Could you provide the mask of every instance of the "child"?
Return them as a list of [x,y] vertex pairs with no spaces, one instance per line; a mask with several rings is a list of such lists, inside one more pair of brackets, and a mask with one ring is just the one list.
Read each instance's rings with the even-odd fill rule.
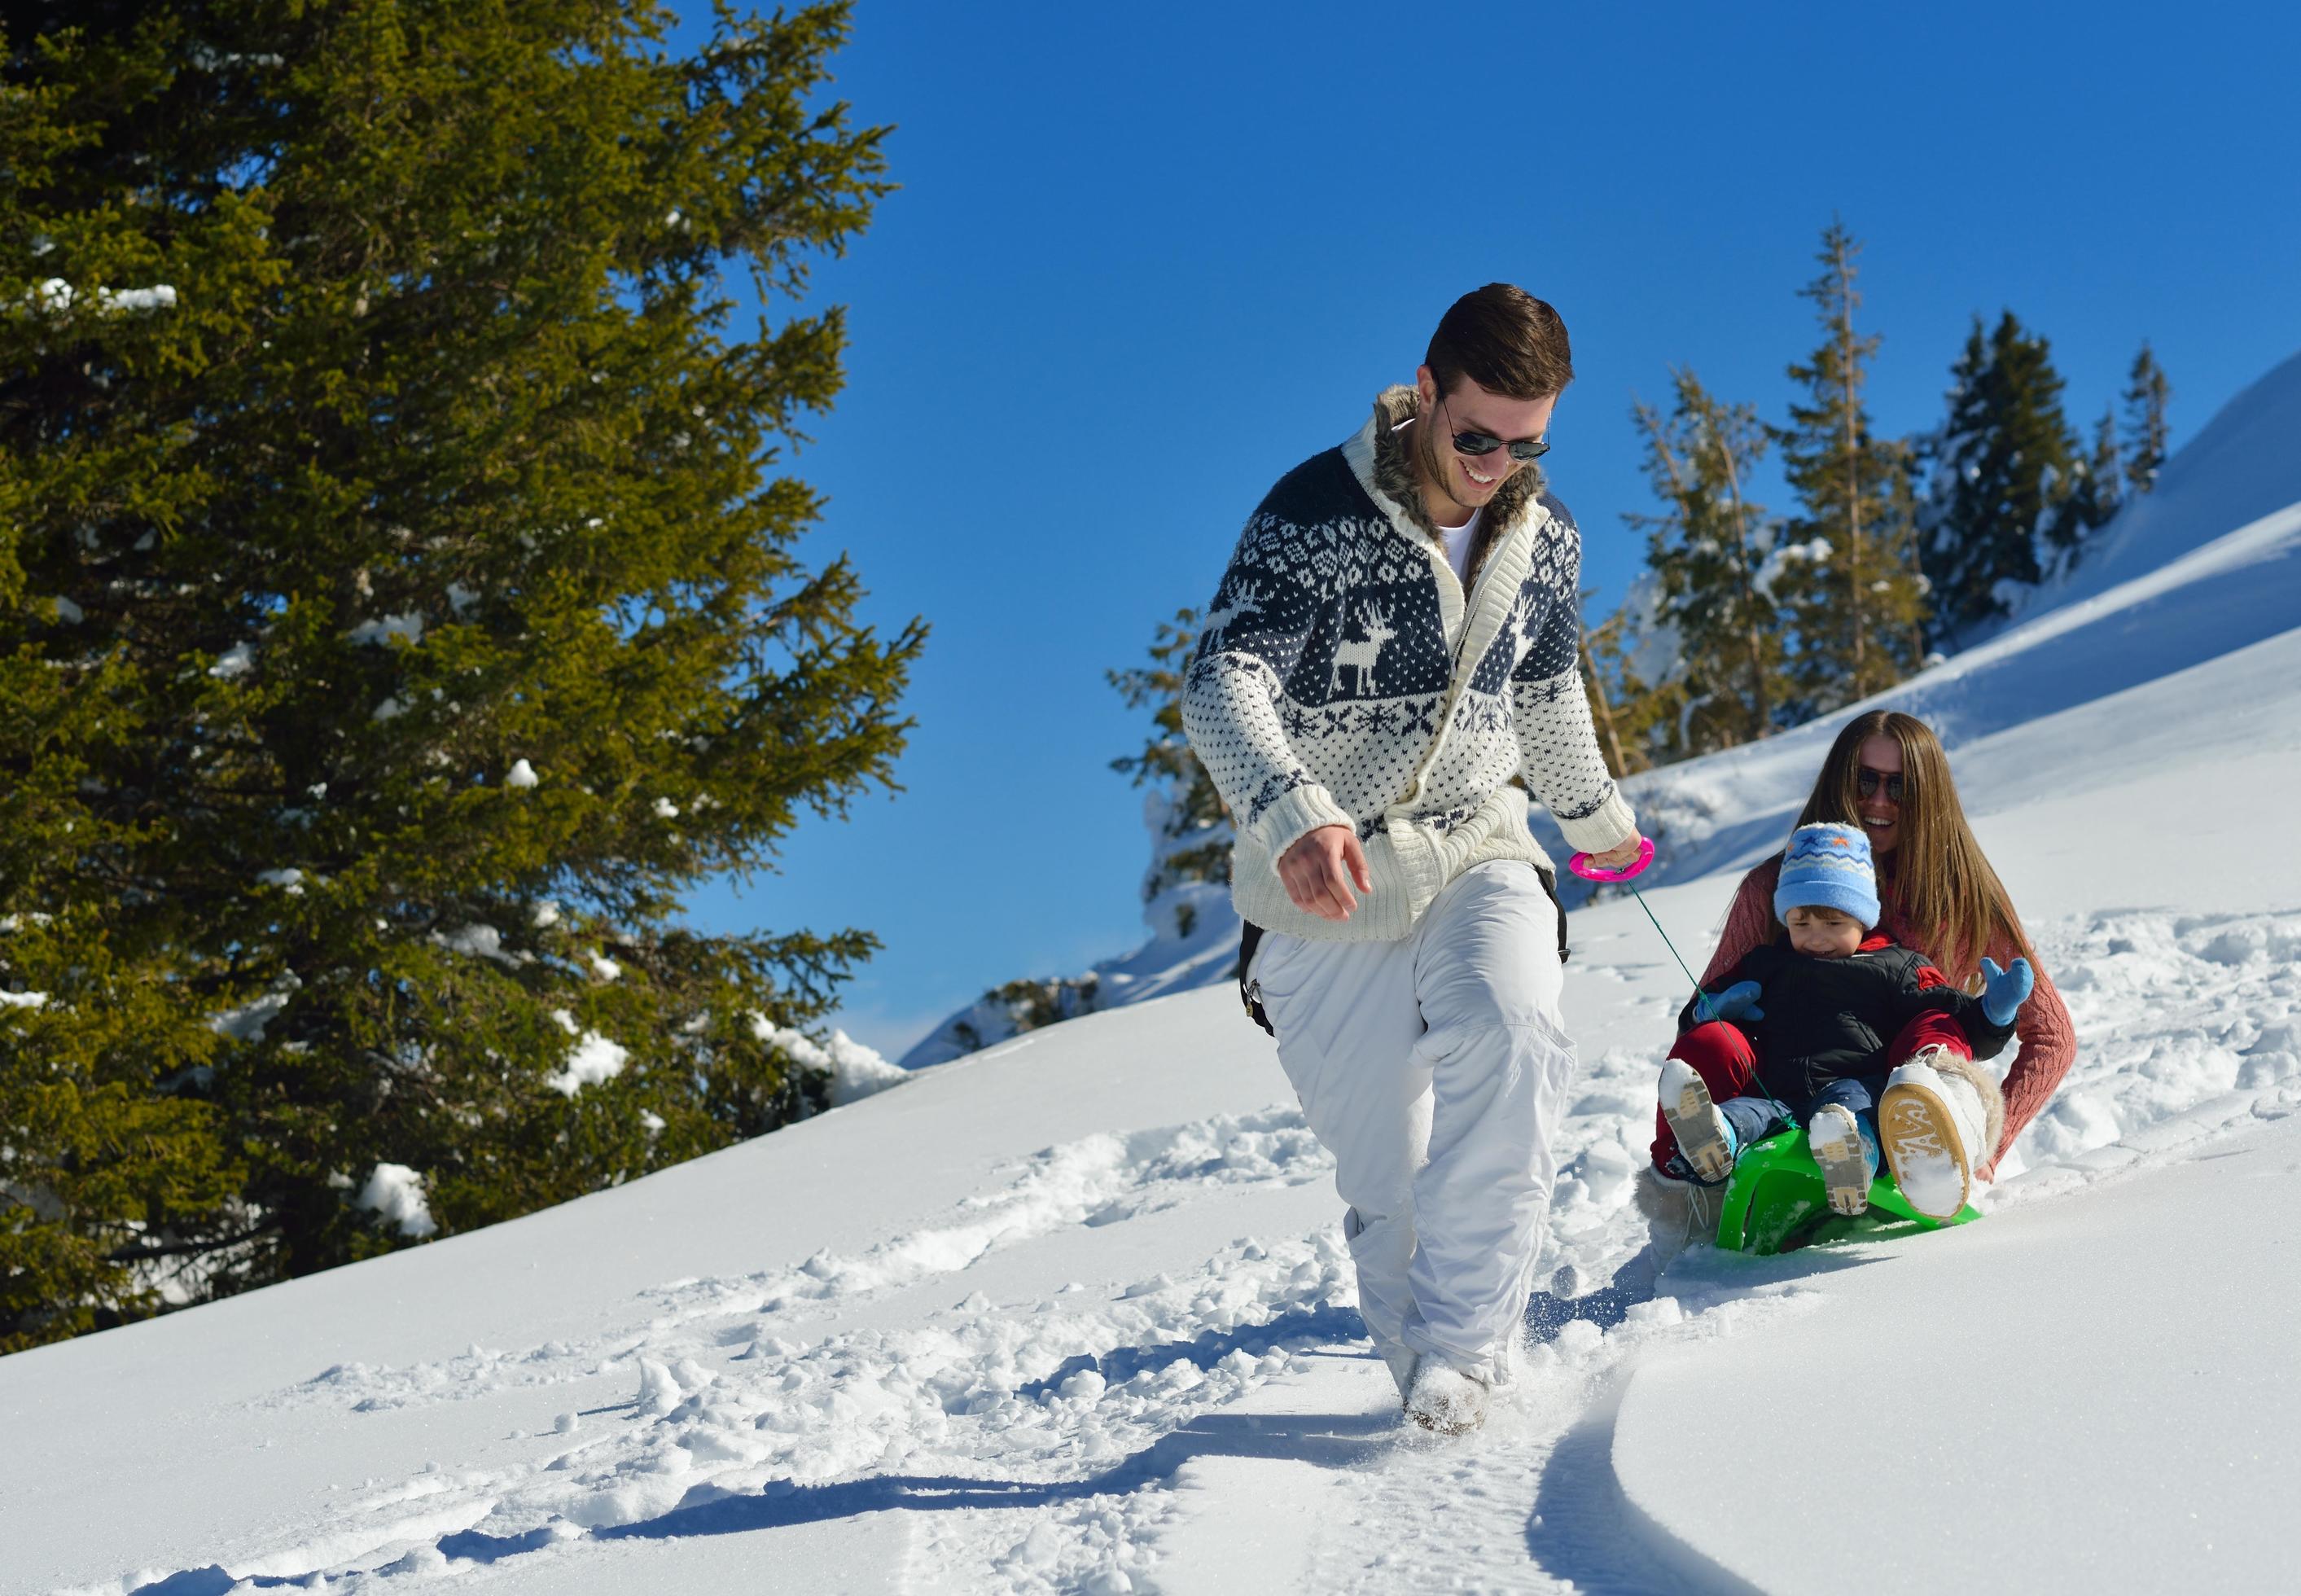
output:
[[[1803,1123],[1835,1212],[1862,1213],[1879,1163],[1878,1109],[1894,1067],[1912,1061],[1945,1077],[1963,1075],[2003,1047],[2033,980],[2026,959],[2002,972],[1985,960],[1986,991],[1979,999],[1962,992],[1920,955],[1871,930],[1881,918],[1870,844],[1858,827],[1812,824],[1795,831],[1781,869],[1774,906],[1786,940],[1756,949],[1735,966],[1719,991],[1698,992],[1680,1016],[1681,1047],[1662,1067],[1660,1087],[1661,1111],[1679,1148],[1669,1173],[1708,1185],[1724,1181],[1740,1150],[1787,1123]],[[1681,1057],[1685,1036],[1709,1024],[1737,1033],[1701,1039],[1705,1045],[1754,1056],[1756,1091],[1717,1105],[1701,1074]],[[1912,1191],[1896,1157],[1896,1182],[1921,1212],[1938,1206]]]

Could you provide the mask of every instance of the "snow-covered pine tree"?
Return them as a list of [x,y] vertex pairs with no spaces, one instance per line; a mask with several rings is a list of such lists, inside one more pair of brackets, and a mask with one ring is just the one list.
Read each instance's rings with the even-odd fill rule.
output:
[[1807,557],[1784,564],[1779,598],[1792,618],[1798,642],[1793,671],[1800,720],[1862,698],[1900,681],[1920,661],[1928,589],[1916,564],[1909,451],[1904,443],[1873,435],[1862,394],[1868,366],[1882,340],[1855,332],[1859,243],[1839,219],[1832,219],[1815,255],[1822,270],[1799,294],[1812,304],[1824,337],[1810,357],[1787,368],[1804,396],[1789,405],[1790,425],[1772,430],[1800,508],[1784,530],[1784,550],[1803,549]]
[[[1689,368],[1673,371],[1674,408],[1668,418],[1643,402],[1634,402],[1633,417],[1645,442],[1644,465],[1653,490],[1666,508],[1659,514],[1627,514],[1625,520],[1648,535],[1647,564],[1654,578],[1653,613],[1636,631],[1667,631],[1675,639],[1673,666],[1663,679],[1645,674],[1642,690],[1675,693],[1680,712],[1672,723],[1646,713],[1652,706],[1630,705],[1630,719],[1645,725],[1656,764],[1760,739],[1774,729],[1783,696],[1784,648],[1768,569],[1775,536],[1763,508],[1746,498],[1746,483],[1767,447],[1767,432],[1748,404],[1729,405],[1712,397]],[[1626,638],[1624,647],[1635,656],[1638,640]]]
[[2126,407],[2125,456],[2126,480],[2135,494],[2151,492],[2166,457],[2169,439],[2167,415],[2171,385],[2145,339],[2131,367],[2123,397]]
[[794,547],[821,506],[783,457],[841,386],[838,310],[755,324],[737,313],[724,274],[795,297],[816,254],[841,250],[883,194],[881,138],[823,95],[845,5],[717,21],[708,44],[680,54],[645,0],[151,6],[76,2],[8,10],[0,189],[0,1350],[516,1215],[726,1144],[808,1112],[822,1087],[767,1032],[811,1023],[874,940],[858,930],[714,937],[680,924],[681,892],[709,873],[764,869],[803,812],[833,816],[891,778],[908,724],[895,707],[923,630],[880,637],[856,619],[860,578],[844,556],[810,568]]
[[2047,339],[2029,334],[2009,310],[1986,339],[1978,316],[1953,376],[1948,420],[1925,450],[1934,470],[1929,497],[1920,513],[1919,557],[1931,588],[1931,637],[1946,647],[1956,647],[1981,624],[2006,613],[2012,590],[2037,582],[2042,573],[2041,546],[2073,483],[2079,447],[2061,409],[2062,380],[2052,366]]
[[2121,504],[2124,487],[2121,454],[2113,409],[2106,411],[2096,426],[2091,454],[2073,464],[2070,490],[2051,519],[2045,544],[2052,566],[2049,575],[2067,571],[2082,558],[2086,538],[2113,517]]

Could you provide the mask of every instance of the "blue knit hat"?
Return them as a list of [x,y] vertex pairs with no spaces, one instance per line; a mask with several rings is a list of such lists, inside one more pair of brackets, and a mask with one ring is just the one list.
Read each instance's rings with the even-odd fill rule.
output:
[[1784,919],[1793,907],[1828,907],[1853,916],[1865,929],[1876,927],[1881,916],[1871,849],[1865,833],[1857,827],[1832,824],[1813,824],[1795,829],[1781,866],[1773,904],[1777,917]]

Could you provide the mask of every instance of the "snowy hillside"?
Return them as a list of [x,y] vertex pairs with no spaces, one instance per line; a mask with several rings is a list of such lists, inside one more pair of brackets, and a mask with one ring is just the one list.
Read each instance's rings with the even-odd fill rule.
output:
[[[1635,903],[1577,911],[1566,1001],[1585,1073],[1558,1136],[1564,1160],[1525,1377],[1478,1436],[1445,1444],[1401,1428],[1393,1387],[1360,1334],[1326,1158],[1305,1130],[1266,1040],[1219,983],[1031,1032],[774,1135],[515,1223],[0,1363],[0,1592],[497,1592],[1777,1590],[2289,1586],[2283,1500],[2301,1473],[2296,1270],[2286,1207],[2301,1157],[2301,485],[2263,509],[2301,426],[2301,381],[2288,364],[2185,449],[2104,581],[1892,695],[1945,730],[1964,800],[2072,1010],[2081,1049],[2069,1081],[2010,1157],[1982,1224],[1893,1244],[1751,1259],[1695,1247],[1659,1274],[1627,1199],[1683,982]],[[1690,957],[1705,950],[1740,864],[1775,846],[1821,754],[1820,730],[1663,773],[1644,785],[1677,853],[1648,904]]]

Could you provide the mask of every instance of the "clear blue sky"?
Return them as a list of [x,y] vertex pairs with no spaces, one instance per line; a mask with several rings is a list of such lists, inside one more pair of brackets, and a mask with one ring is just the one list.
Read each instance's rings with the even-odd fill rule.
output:
[[891,1055],[992,984],[1076,970],[1142,940],[1135,889],[1147,855],[1137,795],[1107,765],[1143,735],[1102,676],[1141,657],[1159,620],[1209,598],[1246,514],[1283,471],[1355,430],[1381,385],[1410,378],[1433,323],[1457,294],[1500,278],[1552,300],[1570,326],[1578,374],[1552,426],[1552,480],[1583,526],[1594,616],[1611,611],[1641,557],[1621,514],[1651,507],[1627,414],[1633,394],[1662,398],[1673,363],[1778,420],[1791,389],[1783,370],[1816,341],[1809,307],[1795,297],[1833,211],[1863,240],[1867,328],[1884,335],[1870,395],[1881,430],[1931,426],[1970,316],[2010,308],[2050,338],[2073,422],[2087,434],[2146,336],[2172,380],[2175,443],[2301,343],[2301,128],[2291,113],[2301,28],[2288,6],[1699,5],[1629,7],[1172,4],[1153,8],[860,0],[835,89],[862,121],[891,123],[891,196],[847,256],[819,264],[816,291],[850,308],[849,386],[794,468],[830,498],[810,553],[852,550],[885,630],[923,614],[934,631],[906,704],[919,723],[899,772],[908,791],[790,838],[781,874],[697,894],[692,916],[709,928],[863,925],[885,940],[839,1022]]

